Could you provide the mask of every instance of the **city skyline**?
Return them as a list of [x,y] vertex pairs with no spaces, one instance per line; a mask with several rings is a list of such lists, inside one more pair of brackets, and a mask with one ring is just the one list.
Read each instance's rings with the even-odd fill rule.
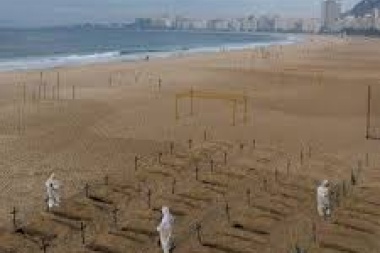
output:
[[[258,15],[271,14],[278,14],[289,17],[320,17],[321,7],[321,0],[313,0],[309,1],[301,0],[237,0],[233,1],[229,0],[195,0],[191,1],[167,0],[130,0],[126,1],[118,0],[67,0],[63,1],[39,0],[31,2],[30,0],[13,0],[2,4],[2,8],[0,8],[0,26],[37,26],[75,24],[88,22],[93,23],[102,23],[113,22],[117,23],[130,22],[137,17],[157,17],[165,14],[191,16],[197,18],[228,18],[246,16],[252,14]],[[342,0],[343,10],[347,10],[360,0]]]

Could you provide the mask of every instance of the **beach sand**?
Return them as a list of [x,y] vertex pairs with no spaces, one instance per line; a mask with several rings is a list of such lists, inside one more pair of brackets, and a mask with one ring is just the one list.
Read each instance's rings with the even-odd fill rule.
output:
[[[43,71],[41,84],[40,71],[0,73],[0,171],[0,221],[4,228],[11,227],[11,209],[17,207],[19,224],[24,224],[44,211],[44,182],[53,171],[63,184],[64,200],[83,190],[85,183],[101,182],[106,175],[110,181],[137,182],[134,166],[135,156],[147,159],[144,169],[154,169],[158,152],[164,152],[164,158],[168,156],[169,144],[173,142],[176,150],[186,153],[189,138],[195,147],[204,143],[204,137],[211,144],[232,150],[231,163],[243,164],[252,154],[244,150],[252,147],[254,140],[257,150],[271,150],[277,154],[269,168],[286,174],[285,161],[290,161],[294,178],[302,175],[311,191],[308,196],[314,197],[313,192],[314,182],[327,178],[333,181],[348,180],[352,169],[358,169],[358,161],[367,169],[360,180],[364,183],[373,183],[374,170],[380,163],[377,153],[380,143],[366,138],[367,85],[378,85],[380,57],[380,48],[378,39],[321,37],[308,37],[305,42],[286,46],[274,46],[264,50],[268,57],[260,57],[257,49],[177,57],[139,62],[114,63],[62,68]],[[195,95],[202,93],[214,99],[193,98],[193,116],[190,109],[191,97],[178,99],[179,119],[176,119],[176,94],[190,93],[192,89]],[[188,239],[180,252],[221,252],[197,248],[194,239]],[[158,196],[167,181],[157,176],[150,186]],[[193,188],[194,182],[186,181],[186,172],[182,180],[179,176],[177,188]],[[240,187],[234,186],[227,191],[232,199]],[[244,122],[244,106],[242,98],[247,98],[247,118]],[[234,99],[237,99],[235,127],[233,121]],[[310,158],[303,165],[301,161],[309,151],[314,161]],[[78,245],[69,252],[88,252]],[[215,158],[216,164],[221,164],[223,159],[220,154]],[[239,250],[235,252],[257,252],[248,244],[249,251]],[[244,143],[242,155],[237,149]],[[200,218],[200,214],[195,212],[193,218]],[[55,252],[66,252],[58,247]],[[269,171],[262,171],[262,178]],[[143,204],[135,203],[137,209]],[[59,71],[59,86],[56,78]],[[274,238],[283,238],[273,233]],[[95,240],[95,234],[88,241]]]

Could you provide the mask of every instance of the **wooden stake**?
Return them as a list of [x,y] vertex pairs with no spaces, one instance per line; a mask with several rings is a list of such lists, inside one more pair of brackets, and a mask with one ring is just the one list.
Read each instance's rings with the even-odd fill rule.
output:
[[49,246],[48,240],[44,237],[42,237],[41,240],[41,248],[43,251],[45,253],[47,252],[47,249]]
[[210,161],[210,169],[212,173],[214,170],[214,162],[212,158]]
[[275,172],[275,180],[277,183],[278,179],[278,170],[276,167]]
[[118,227],[118,215],[119,209],[116,207],[114,207],[113,211],[112,209],[113,216],[113,220],[116,228]]
[[57,72],[57,100],[60,100],[60,74],[61,73]]
[[353,169],[351,171],[351,185],[354,186],[357,184],[357,180]]
[[264,191],[267,191],[268,189],[267,184],[267,180],[265,177],[263,180],[263,187]]
[[138,160],[139,160],[138,156],[135,156],[134,161],[135,167],[135,171],[139,170],[138,169]]
[[43,72],[40,72],[40,85],[43,85]]
[[45,83],[44,82],[43,86],[44,100],[46,100],[46,96],[47,98],[46,93],[47,89],[46,88],[47,84]]
[[81,222],[80,225],[81,234],[82,242],[83,246],[86,242],[84,241],[86,241],[85,232],[86,226],[84,222]]
[[287,173],[288,177],[290,173],[290,167],[291,163],[289,159],[287,161]]
[[75,85],[73,85],[72,88],[72,100],[76,99],[75,98]]
[[17,225],[16,220],[17,211],[16,207],[13,207],[13,209],[11,213],[12,215],[12,220],[14,231],[18,230],[17,229]]
[[201,230],[201,224],[197,223],[196,226],[196,230],[198,242],[202,245]]
[[176,180],[177,179],[173,178],[172,185],[172,194],[175,194],[175,192]]
[[247,195],[247,203],[248,207],[252,204],[250,203],[251,201],[251,190],[249,189],[248,188],[246,193]]
[[41,85],[39,85],[38,88],[38,100],[41,100]]
[[23,101],[24,105],[26,101],[26,86],[27,85],[23,84]]
[[162,157],[163,153],[161,152],[159,152],[158,157],[158,161],[161,166],[162,163]]
[[178,96],[176,96],[175,101],[175,119],[178,120],[179,120],[179,116],[178,103],[178,98],[179,100]]
[[317,226],[315,222],[313,222],[312,226],[313,240],[315,244],[318,244],[317,227]]
[[343,195],[345,198],[347,194],[347,190],[346,183],[347,182],[343,181],[342,188]]
[[371,87],[372,86],[368,85],[367,98],[367,109],[366,120],[367,118],[366,125],[366,139],[370,139],[370,129],[371,121],[370,117],[371,113]]
[[247,124],[247,118],[248,120],[247,113],[247,96],[244,96],[244,124]]
[[308,155],[308,157],[311,158],[312,154],[312,148],[309,144]]
[[192,149],[192,146],[193,140],[191,139],[188,140],[188,145],[189,149]]
[[224,163],[226,166],[227,162],[227,153],[225,150],[224,155]]
[[230,209],[227,199],[226,202],[225,209],[226,213],[227,221],[230,222]]
[[190,113],[192,117],[194,113],[193,108],[193,102],[194,92],[192,88],[191,87],[190,94],[190,108],[191,106],[190,111],[191,109]]
[[149,187],[147,194],[147,203],[149,210],[151,207],[151,198],[152,192],[150,188]]
[[232,125],[235,126],[236,124],[236,113],[237,101],[236,98],[233,102],[233,110],[232,121]]
[[89,187],[90,187],[88,183],[86,183],[85,186],[85,195],[88,199],[89,195]]
[[199,181],[199,174],[198,176],[199,172],[199,169],[197,164],[195,167],[195,171],[196,181]]
[[172,141],[170,144],[170,154],[173,155],[174,148],[174,144]]
[[339,207],[340,205],[340,189],[338,188],[336,192],[336,206]]

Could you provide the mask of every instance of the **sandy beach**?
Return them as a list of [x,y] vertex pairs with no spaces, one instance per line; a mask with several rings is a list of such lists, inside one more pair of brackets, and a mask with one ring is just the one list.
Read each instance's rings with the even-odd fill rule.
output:
[[[316,36],[294,45],[268,47],[261,52],[257,49],[158,59],[148,61],[100,64],[44,70],[41,77],[39,71],[0,73],[0,166],[2,173],[0,180],[0,222],[5,231],[12,230],[12,208],[17,207],[17,223],[22,227],[34,220],[51,218],[52,214],[45,213],[45,181],[53,171],[63,185],[63,203],[81,195],[86,183],[97,185],[107,177],[107,184],[134,185],[139,193],[129,194],[130,204],[120,204],[119,223],[133,221],[131,211],[142,210],[156,222],[160,205],[172,203],[159,198],[170,194],[172,181],[161,175],[169,172],[169,178],[174,178],[177,189],[186,192],[202,188],[202,184],[192,178],[194,165],[199,165],[204,177],[215,181],[218,177],[226,185],[224,194],[199,193],[212,199],[212,204],[200,205],[199,210],[181,215],[177,236],[182,240],[175,252],[224,252],[216,246],[230,241],[228,252],[286,252],[297,241],[313,252],[343,252],[326,242],[335,236],[335,230],[316,218],[314,206],[314,188],[319,180],[328,179],[337,184],[345,180],[349,182],[352,171],[360,171],[360,185],[369,187],[363,192],[358,188],[358,196],[370,196],[378,190],[380,173],[375,171],[380,162],[377,154],[380,143],[366,138],[367,86],[379,86],[380,45],[378,39],[323,37]],[[271,187],[278,188],[272,173],[279,173],[285,181],[305,190],[305,199],[294,204],[297,208],[291,209],[277,225],[270,226],[268,239],[260,234],[257,245],[247,241],[237,243],[225,234],[214,231],[227,231],[218,219],[209,223],[202,234],[211,240],[201,247],[196,241],[196,234],[189,229],[191,222],[202,217],[208,208],[218,208],[222,201],[221,195],[228,199],[236,220],[248,213],[239,200],[247,187],[252,190],[252,203],[261,198],[263,178],[267,178]],[[48,252],[94,252],[97,245],[99,252],[125,252],[111,246],[116,245],[138,252],[136,245],[105,233],[110,227],[110,213],[98,228],[95,222],[88,222],[89,230],[85,246],[75,239],[80,233],[76,230],[53,229],[52,225],[46,225],[57,234],[57,242],[52,243]],[[0,235],[0,248],[20,247],[14,252],[42,252],[31,240],[3,231]],[[303,221],[298,214],[308,221],[313,220],[322,227],[327,239],[320,238],[320,244],[306,240],[302,234],[310,230],[310,222],[305,229],[294,220]],[[378,222],[365,237],[356,236],[358,243],[350,247],[353,251],[371,241],[362,252],[379,252],[373,236],[380,233]],[[214,161],[216,170],[239,174],[225,178],[208,171],[210,159]],[[145,252],[159,252],[156,242],[150,239],[144,242]],[[146,189],[153,191],[153,208],[145,208]],[[68,240],[73,243],[69,250],[61,245]],[[140,158],[138,171],[135,171],[135,156]],[[228,151],[228,162],[222,162],[224,153]],[[148,170],[162,171],[154,177]],[[270,162],[264,165],[257,162],[259,158]],[[93,217],[103,217],[97,208]],[[290,226],[295,231],[293,235],[286,234]],[[171,165],[167,165],[158,159],[160,151],[164,161]],[[348,198],[348,202],[354,205],[356,197]],[[99,246],[110,244],[108,251]],[[252,224],[259,224],[258,219],[252,219]],[[380,197],[376,197],[375,203],[380,204]],[[93,188],[102,192],[103,186]],[[11,241],[21,242],[15,247]],[[183,94],[193,94],[193,99]]]

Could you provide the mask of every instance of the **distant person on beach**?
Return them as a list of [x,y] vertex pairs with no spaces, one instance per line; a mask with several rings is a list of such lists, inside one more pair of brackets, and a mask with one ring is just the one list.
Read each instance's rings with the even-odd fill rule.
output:
[[145,59],[147,61],[149,61],[150,58],[148,54]]
[[45,183],[47,194],[47,204],[49,209],[54,207],[58,207],[60,203],[60,198],[59,191],[60,187],[59,180],[58,182],[55,178],[54,179],[55,175],[53,172],[51,175]]
[[320,185],[317,189],[317,209],[319,216],[324,217],[330,216],[331,212],[330,201],[330,197],[329,182],[328,180],[324,180]]
[[160,237],[160,241],[163,252],[164,253],[169,253],[172,247],[172,232],[174,220],[174,218],[171,214],[168,207],[162,207],[162,219],[160,225],[156,228],[159,233]]

